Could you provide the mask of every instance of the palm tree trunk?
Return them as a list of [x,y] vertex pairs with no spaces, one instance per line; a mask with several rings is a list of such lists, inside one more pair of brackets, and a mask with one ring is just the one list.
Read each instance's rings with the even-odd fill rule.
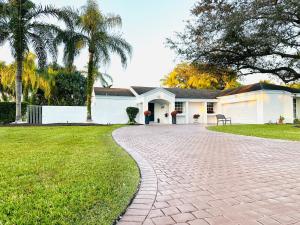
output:
[[16,85],[15,89],[16,93],[16,122],[21,122],[22,118],[21,106],[22,94],[22,79],[23,61],[21,57],[17,59],[17,64],[16,81]]
[[94,68],[94,54],[93,52],[89,52],[88,72],[87,81],[87,122],[92,121],[91,108],[92,94],[94,82],[93,74]]

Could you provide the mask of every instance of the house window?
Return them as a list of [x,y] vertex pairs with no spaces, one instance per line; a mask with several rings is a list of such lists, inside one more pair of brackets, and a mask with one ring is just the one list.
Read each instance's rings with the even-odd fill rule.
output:
[[183,102],[175,102],[175,110],[180,114],[184,112]]
[[207,113],[209,114],[213,114],[214,112],[214,103],[210,102],[208,102],[207,105]]
[[296,98],[293,98],[293,111],[294,119],[297,119],[297,103]]

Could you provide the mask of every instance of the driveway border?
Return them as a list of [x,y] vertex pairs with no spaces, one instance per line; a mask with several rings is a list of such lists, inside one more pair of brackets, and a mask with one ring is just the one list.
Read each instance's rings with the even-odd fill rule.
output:
[[157,177],[155,172],[151,164],[145,159],[135,150],[128,146],[122,139],[117,137],[118,131],[127,128],[123,127],[117,129],[113,131],[112,136],[115,142],[127,152],[128,152],[131,157],[135,160],[140,170],[141,178],[141,182],[138,190],[133,200],[126,210],[123,216],[122,215],[117,223],[119,225],[142,225],[146,219],[150,212],[156,199],[158,187],[157,186]]

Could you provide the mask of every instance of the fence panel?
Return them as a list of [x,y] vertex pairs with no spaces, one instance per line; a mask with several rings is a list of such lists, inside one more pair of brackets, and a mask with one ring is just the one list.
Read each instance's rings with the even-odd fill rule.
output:
[[32,105],[28,105],[27,108],[27,120],[29,124],[42,124],[42,106]]

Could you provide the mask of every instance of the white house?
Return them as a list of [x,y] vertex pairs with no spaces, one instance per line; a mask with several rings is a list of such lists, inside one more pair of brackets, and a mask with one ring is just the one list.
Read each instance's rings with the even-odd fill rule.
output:
[[177,116],[177,124],[183,124],[194,123],[193,115],[200,114],[199,122],[205,124],[212,123],[216,123],[216,114],[222,114],[227,117],[231,117],[233,123],[248,124],[262,124],[271,122],[273,123],[277,122],[280,116],[284,117],[286,123],[292,123],[296,118],[300,118],[300,89],[296,89],[270,84],[260,83],[244,86],[238,88],[222,91],[201,89],[199,90],[191,89],[143,87],[130,87],[129,89],[113,88],[94,88],[94,96],[92,110],[93,122],[103,124],[123,124],[128,122],[128,117],[125,109],[130,106],[139,108],[139,112],[136,121],[142,124],[145,122],[144,111],[149,110],[152,112],[151,122],[155,123],[170,124],[171,120],[170,113],[175,110],[180,112]]

